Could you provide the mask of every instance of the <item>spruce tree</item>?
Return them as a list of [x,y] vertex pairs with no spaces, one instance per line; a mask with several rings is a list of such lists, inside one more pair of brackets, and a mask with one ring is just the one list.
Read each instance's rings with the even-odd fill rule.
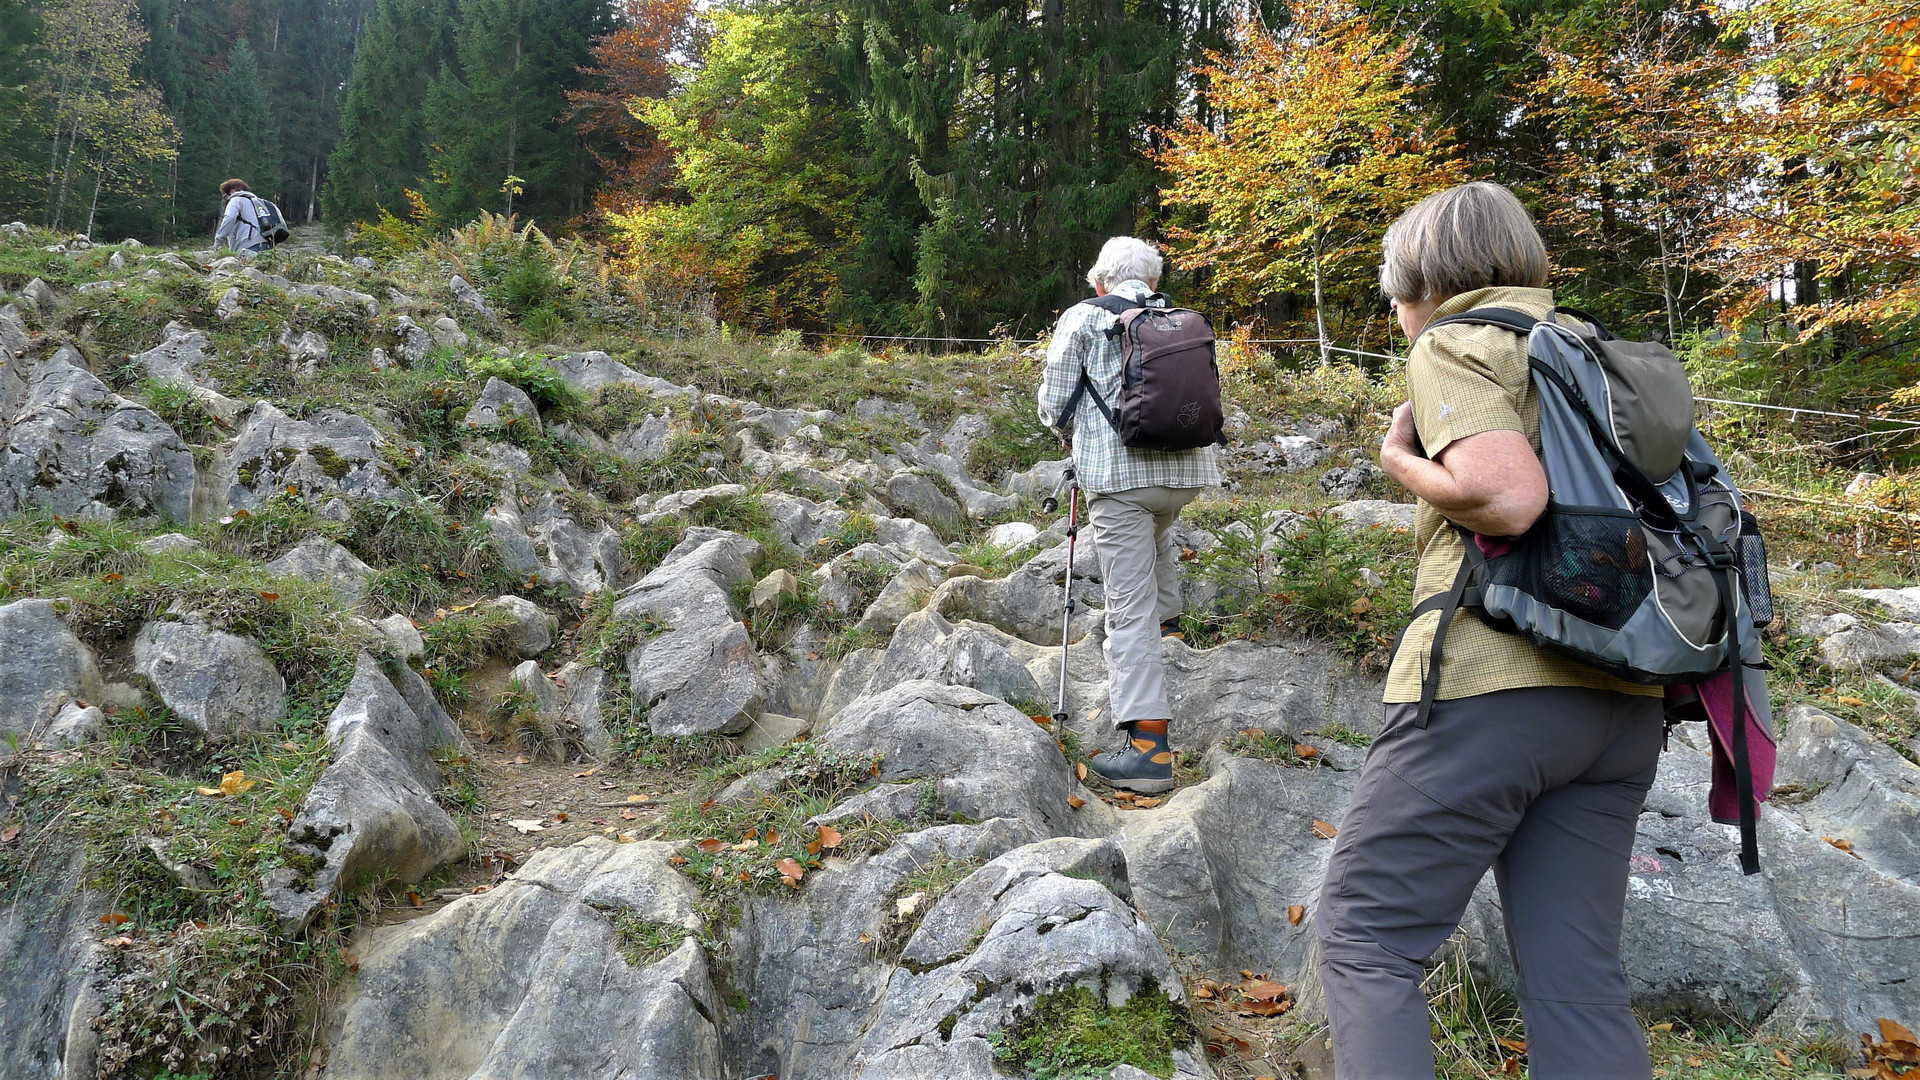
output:
[[279,158],[276,127],[270,98],[251,44],[244,37],[233,46],[225,71],[216,81],[209,99],[206,129],[211,138],[210,158],[217,172],[246,180],[254,192],[269,197],[276,197],[276,166]]
[[405,189],[421,187],[427,174],[429,146],[423,105],[429,88],[441,77],[453,57],[454,0],[380,0],[361,28],[344,101],[338,145],[328,157],[328,174],[321,199],[325,216],[341,221],[372,219],[380,209],[405,213]]

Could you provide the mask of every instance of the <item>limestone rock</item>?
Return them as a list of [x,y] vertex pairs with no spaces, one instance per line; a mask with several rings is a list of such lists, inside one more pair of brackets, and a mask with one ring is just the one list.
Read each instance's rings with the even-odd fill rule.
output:
[[11,361],[24,353],[32,343],[32,339],[19,317],[18,309],[12,304],[0,305],[0,359]]
[[49,599],[24,599],[0,606],[0,734],[25,736],[52,718],[66,704],[77,699],[96,700],[102,687],[92,652],[75,636]]
[[936,611],[922,610],[909,615],[900,623],[884,653],[882,662],[860,688],[837,686],[829,691],[829,700],[877,694],[904,683],[927,679],[982,691],[1002,701],[1034,702],[1042,697],[1040,686],[1022,657],[1036,657],[1040,650],[976,623],[950,623]]
[[262,650],[249,639],[210,627],[192,615],[179,620],[157,620],[144,625],[133,645],[133,671],[150,682],[154,691],[173,713],[193,729],[215,738],[245,731],[272,731],[286,714],[286,683]]
[[1338,498],[1353,499],[1385,479],[1385,473],[1370,462],[1362,460],[1353,463],[1348,466],[1329,470],[1320,477],[1319,486],[1324,493]]
[[425,654],[425,646],[423,638],[411,619],[404,614],[394,613],[376,622],[376,627],[389,643],[394,657],[403,663]]
[[503,595],[489,602],[490,608],[510,614],[517,623],[511,645],[519,655],[526,658],[536,657],[551,647],[557,628],[557,620],[531,601],[515,595]]
[[855,626],[856,630],[890,636],[903,620],[923,607],[927,600],[946,578],[940,570],[919,559],[911,559],[891,578]]
[[434,339],[427,330],[419,326],[408,315],[396,316],[395,333],[399,340],[395,352],[404,367],[413,367],[421,363],[434,346]]
[[743,751],[751,754],[792,742],[811,731],[811,723],[802,719],[763,711],[739,737]]
[[603,668],[574,661],[564,666],[553,679],[561,694],[561,715],[571,724],[581,745],[588,754],[596,758],[604,758],[614,747],[614,738],[606,723],[606,699],[609,691],[608,674]]
[[23,287],[18,295],[19,301],[30,309],[43,312],[49,310],[57,302],[55,293],[45,281],[38,277],[34,277]]
[[232,321],[239,314],[243,306],[242,294],[238,287],[229,287],[221,295],[216,305],[215,314],[222,322]]
[[[674,846],[592,838],[570,847],[539,851],[518,873],[486,894],[465,897],[426,918],[378,931],[362,950],[358,980],[342,1014],[327,1073],[332,1080],[460,1080],[491,1075],[556,1080],[574,1078],[723,1080],[720,1018],[725,1014],[699,944],[688,939],[658,960],[636,967],[623,956],[617,917],[689,931],[699,925],[694,887],[665,862]],[[485,939],[487,948],[471,948],[469,942]]]
[[411,669],[397,669],[398,685],[371,656],[362,653],[353,680],[329,719],[327,734],[334,760],[310,790],[288,828],[289,847],[325,860],[309,877],[283,866],[269,878],[269,903],[287,936],[300,932],[320,906],[341,890],[388,878],[414,883],[436,868],[465,854],[466,846],[457,826],[433,798],[443,779],[433,755],[443,747],[464,747],[464,739]]
[[320,409],[304,420],[296,420],[265,400],[258,402],[228,448],[224,466],[213,477],[217,495],[227,506],[252,510],[290,485],[307,497],[337,495],[350,500],[406,497],[381,453],[387,438],[368,420],[341,409]]
[[302,332],[297,338],[291,337],[291,331],[283,332],[279,344],[287,351],[289,366],[297,378],[311,379],[317,376],[320,367],[328,362],[330,355],[330,344],[324,336],[310,330]]
[[1416,507],[1413,503],[1398,503],[1381,500],[1360,500],[1331,507],[1328,513],[1355,527],[1382,527],[1392,529],[1410,530],[1414,527]]
[[[999,580],[976,577],[953,578],[938,587],[926,606],[950,619],[967,619],[984,622],[1024,640],[1043,645],[1059,646],[1062,626],[1062,592],[1066,570],[1066,544],[1062,541]],[[1070,636],[1077,641],[1095,629],[1104,619],[1104,594],[1098,580],[1080,573],[1088,535],[1082,533],[1082,551],[1077,553],[1073,591],[1077,611]]]
[[232,425],[244,408],[242,404],[219,393],[221,383],[209,374],[211,340],[205,333],[177,322],[170,322],[164,330],[162,342],[151,350],[131,356],[130,362],[140,366],[149,378],[160,383],[185,389],[212,415],[224,425]]
[[534,431],[542,430],[537,407],[525,391],[496,377],[490,377],[479,398],[467,413],[462,424],[468,428],[491,429],[500,427],[510,422],[529,424]]
[[671,413],[662,413],[649,416],[640,424],[614,437],[612,441],[615,452],[630,460],[644,464],[656,461],[666,456],[674,433]]
[[57,713],[39,742],[44,746],[56,749],[69,749],[97,738],[106,728],[106,716],[98,706],[84,706],[70,700]]
[[8,976],[0,979],[0,1013],[8,1018],[0,1027],[0,1062],[6,1062],[7,1077],[22,1080],[50,1080],[95,1075],[99,1036],[92,1023],[105,1005],[97,985],[106,981],[106,950],[99,943],[98,917],[109,911],[106,899],[86,886],[84,851],[78,847],[28,862],[23,879],[13,883],[6,903],[0,907],[0,967]]
[[359,603],[375,573],[374,569],[338,543],[316,534],[308,536],[286,552],[266,565],[265,569],[276,576],[320,582],[329,585],[344,606],[351,607]]
[[1039,534],[1038,528],[1030,523],[1022,521],[1000,523],[989,531],[987,539],[990,544],[1003,550],[1013,550],[1024,546],[1033,541]]
[[799,581],[791,572],[783,568],[776,568],[756,583],[750,595],[748,606],[756,615],[767,616],[776,613],[782,605],[793,601],[799,594]]
[[1860,668],[1883,662],[1900,660],[1920,652],[1920,624],[1908,622],[1857,624],[1834,633],[1821,642],[1821,653],[1828,663],[1838,667]]
[[456,274],[449,279],[449,288],[456,299],[477,313],[489,319],[496,317],[481,293],[463,277]]
[[436,319],[429,332],[434,343],[446,347],[464,350],[470,343],[469,337],[461,328],[458,322],[450,316],[442,316]]
[[817,739],[824,746],[856,754],[879,754],[882,758],[880,780],[883,784],[931,778],[937,783],[937,807],[944,812],[981,820],[998,817],[1018,818],[1050,835],[1074,832],[1076,826],[1066,800],[1073,783],[1068,766],[1051,739],[1030,717],[986,692],[924,679],[902,683],[858,700],[840,712]]
[[759,713],[765,692],[750,639],[733,604],[731,588],[752,579],[750,565],[761,549],[756,541],[729,532],[694,527],[657,567],[615,602],[614,619],[646,617],[668,628],[628,652],[627,663],[637,705],[646,709],[649,726],[658,734],[734,733],[745,729]]
[[10,366],[0,372],[0,402],[9,421],[0,451],[0,514],[13,514],[31,506],[67,516],[109,517],[118,510],[180,522],[190,519],[197,473],[192,453],[176,432],[151,410],[113,392],[87,369],[84,358],[65,347],[20,374]]
[[659,395],[689,396],[694,392],[689,388],[676,385],[666,380],[644,375],[613,359],[604,351],[592,351],[557,357],[554,366],[561,378],[590,398],[603,387],[615,384],[635,385]]
[[958,529],[965,524],[965,515],[960,505],[925,477],[914,473],[899,473],[889,480],[886,494],[888,501],[905,515],[942,529]]

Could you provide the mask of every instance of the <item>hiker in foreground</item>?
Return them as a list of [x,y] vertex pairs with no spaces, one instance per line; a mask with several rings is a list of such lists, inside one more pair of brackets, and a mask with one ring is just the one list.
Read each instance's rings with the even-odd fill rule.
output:
[[[1421,965],[1453,931],[1486,867],[1494,865],[1514,949],[1533,1076],[1644,1079],[1652,1074],[1645,1037],[1631,1009],[1618,955],[1629,857],[1641,805],[1655,775],[1662,734],[1661,690],[1616,679],[1463,615],[1450,625],[1427,726],[1415,725],[1438,611],[1412,621],[1388,669],[1385,728],[1374,743],[1335,844],[1316,919],[1338,1077],[1359,1080],[1431,1080],[1435,1072]],[[1524,341],[1500,329],[1459,324],[1421,333],[1430,321],[1491,304],[1551,318],[1548,254],[1525,208],[1505,188],[1477,182],[1432,196],[1403,215],[1387,232],[1381,282],[1412,345],[1407,366],[1409,401],[1396,410],[1381,450],[1381,467],[1418,497],[1415,602],[1448,590],[1465,554],[1458,524],[1487,537],[1519,536],[1530,528],[1546,507],[1549,487],[1538,456],[1539,408]]]
[[1037,405],[1040,420],[1069,440],[1080,487],[1088,494],[1088,513],[1103,578],[1106,608],[1105,654],[1109,671],[1107,716],[1127,738],[1126,747],[1097,754],[1090,766],[1111,785],[1147,794],[1172,788],[1171,718],[1162,654],[1162,638],[1179,638],[1180,594],[1178,551],[1167,534],[1182,510],[1202,489],[1220,484],[1212,446],[1220,437],[1222,415],[1211,328],[1200,313],[1174,308],[1156,292],[1164,261],[1155,247],[1131,236],[1108,239],[1087,278],[1097,297],[1066,308],[1052,336]]

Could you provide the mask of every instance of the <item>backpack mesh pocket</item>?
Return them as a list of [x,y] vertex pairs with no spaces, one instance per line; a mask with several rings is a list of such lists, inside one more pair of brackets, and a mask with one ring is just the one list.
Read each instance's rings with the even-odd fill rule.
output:
[[1653,584],[1647,540],[1640,521],[1626,516],[1550,512],[1517,550],[1487,562],[1488,581],[1514,588],[1538,601],[1587,622],[1615,630],[1623,626],[1649,595]]

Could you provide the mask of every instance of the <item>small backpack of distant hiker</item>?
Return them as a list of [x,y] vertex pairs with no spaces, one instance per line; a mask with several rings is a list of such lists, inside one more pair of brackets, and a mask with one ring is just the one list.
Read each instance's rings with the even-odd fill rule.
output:
[[1437,320],[1426,329],[1459,323],[1495,327],[1525,337],[1540,414],[1541,459],[1550,489],[1546,509],[1527,533],[1514,539],[1486,537],[1461,528],[1466,553],[1451,588],[1415,606],[1412,617],[1441,612],[1424,670],[1418,723],[1423,726],[1438,687],[1442,645],[1456,610],[1467,606],[1492,629],[1515,634],[1629,682],[1667,686],[1669,722],[1707,719],[1714,760],[1713,816],[1741,828],[1741,863],[1748,874],[1758,871],[1754,821],[1773,781],[1774,747],[1759,630],[1772,622],[1772,603],[1759,527],[1721,463],[1694,426],[1694,398],[1682,363],[1662,344],[1618,340],[1596,319],[1571,309],[1556,309],[1585,323],[1579,329],[1510,309],[1487,307]]
[[271,245],[277,245],[286,241],[291,235],[284,216],[275,203],[247,191],[247,196],[251,201],[259,228],[266,242]]
[[1223,442],[1224,416],[1212,326],[1201,312],[1171,306],[1167,297],[1157,293],[1138,301],[1114,294],[1083,301],[1118,317],[1107,333],[1110,340],[1119,340],[1122,350],[1122,381],[1118,399],[1111,405],[1104,401],[1083,369],[1080,383],[1062,413],[1071,418],[1083,394],[1089,395],[1126,447],[1139,450],[1184,451]]

